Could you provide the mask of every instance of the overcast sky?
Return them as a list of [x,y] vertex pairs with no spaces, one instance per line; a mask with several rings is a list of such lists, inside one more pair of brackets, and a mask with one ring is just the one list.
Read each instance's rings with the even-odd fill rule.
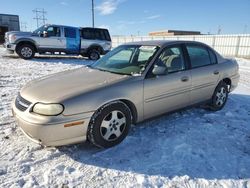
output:
[[[250,33],[250,0],[184,0],[180,1],[170,0],[95,0],[95,18],[96,26],[101,27],[106,27],[110,29],[111,34],[116,35],[146,35],[152,31],[172,29],[183,30],[196,30],[205,33],[217,33],[220,27],[222,34],[245,33]],[[20,21],[27,24],[27,30],[34,30],[36,27],[35,14],[31,11],[37,8],[43,8],[48,13],[44,16],[47,18],[47,23],[62,24],[76,26],[91,26],[91,0],[5,0],[0,0],[0,13],[12,14],[16,14],[20,16]]]

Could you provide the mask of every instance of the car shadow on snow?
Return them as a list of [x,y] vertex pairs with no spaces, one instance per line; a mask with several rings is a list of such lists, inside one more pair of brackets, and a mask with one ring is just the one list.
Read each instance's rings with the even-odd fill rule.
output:
[[119,145],[105,150],[96,148],[87,143],[65,147],[60,147],[59,150],[78,162],[108,169],[113,169],[121,171],[137,173],[147,175],[156,175],[170,178],[187,175],[192,178],[219,179],[235,179],[250,178],[250,172],[249,166],[250,162],[250,129],[249,125],[250,117],[250,96],[246,95],[231,94],[229,98],[228,102],[223,110],[217,112],[213,112],[198,108],[193,108],[177,112],[167,115],[133,126],[128,137]]
[[[81,56],[61,56],[57,55],[53,56],[49,55],[37,55],[39,56],[35,56],[33,59],[29,60],[23,60],[25,61],[37,62],[46,63],[61,63],[66,64],[83,65],[87,65],[91,64],[96,61],[90,60],[89,59]],[[7,58],[18,59],[22,60],[22,59],[15,54],[5,54],[7,55],[2,55],[2,57]]]
[[96,61],[85,59],[87,58],[84,58],[76,56],[61,57],[57,57],[49,56],[51,57],[45,56],[38,56],[40,57],[36,57],[31,60],[37,62],[51,63],[49,62],[54,63],[70,64],[77,65],[88,65],[93,63]]

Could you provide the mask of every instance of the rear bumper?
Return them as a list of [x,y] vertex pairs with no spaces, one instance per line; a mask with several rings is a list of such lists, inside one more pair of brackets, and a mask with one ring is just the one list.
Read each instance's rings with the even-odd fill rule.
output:
[[102,55],[104,55],[108,53],[109,51],[110,53],[110,50],[107,50],[103,51]]
[[[22,117],[22,113],[24,113],[25,112],[21,112],[14,106],[16,105],[12,104],[13,115],[15,118],[18,125],[21,129],[24,134],[32,141],[39,144],[46,146],[59,146],[77,143],[82,142],[86,140],[87,130],[88,125],[90,120],[90,117],[79,119],[72,120],[72,118],[71,117],[71,121],[66,121],[67,117],[65,117],[65,122],[60,121],[60,123],[46,124],[40,124],[25,120]],[[27,113],[23,115],[27,118]],[[76,124],[77,122],[77,125],[73,125]]]
[[[80,54],[85,55],[83,56],[88,56],[88,49],[81,49]],[[101,51],[100,55],[104,55],[108,53],[109,52],[111,51],[109,50],[105,50]]]
[[231,83],[230,92],[231,92],[237,87],[239,82],[240,76],[241,75],[237,74],[231,77]]

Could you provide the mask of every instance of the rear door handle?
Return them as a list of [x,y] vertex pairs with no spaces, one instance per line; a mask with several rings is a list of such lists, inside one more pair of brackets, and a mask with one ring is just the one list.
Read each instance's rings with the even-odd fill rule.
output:
[[186,76],[183,76],[181,79],[182,82],[186,82],[190,79]]
[[217,71],[216,69],[214,72],[214,75],[218,75],[219,73],[218,69]]

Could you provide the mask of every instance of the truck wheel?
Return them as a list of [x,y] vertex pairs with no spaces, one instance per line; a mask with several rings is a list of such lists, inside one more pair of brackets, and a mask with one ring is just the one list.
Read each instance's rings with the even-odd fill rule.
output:
[[209,106],[211,111],[217,111],[222,109],[226,103],[228,96],[228,87],[225,82],[224,83],[223,81],[219,83],[214,92],[212,99],[212,101]]
[[94,49],[91,49],[88,53],[88,55],[89,59],[94,60],[98,60],[100,58],[100,54],[98,50]]
[[127,135],[129,131],[132,121],[132,117],[131,112],[128,106],[124,103],[120,101],[115,101],[105,105],[95,112],[89,123],[87,136],[89,141],[93,144],[98,147],[104,148],[108,148],[116,145],[123,141]]
[[32,59],[34,57],[35,53],[34,47],[32,45],[26,44],[24,44],[20,46],[16,49],[18,50],[16,51],[20,58],[21,57],[23,59]]

